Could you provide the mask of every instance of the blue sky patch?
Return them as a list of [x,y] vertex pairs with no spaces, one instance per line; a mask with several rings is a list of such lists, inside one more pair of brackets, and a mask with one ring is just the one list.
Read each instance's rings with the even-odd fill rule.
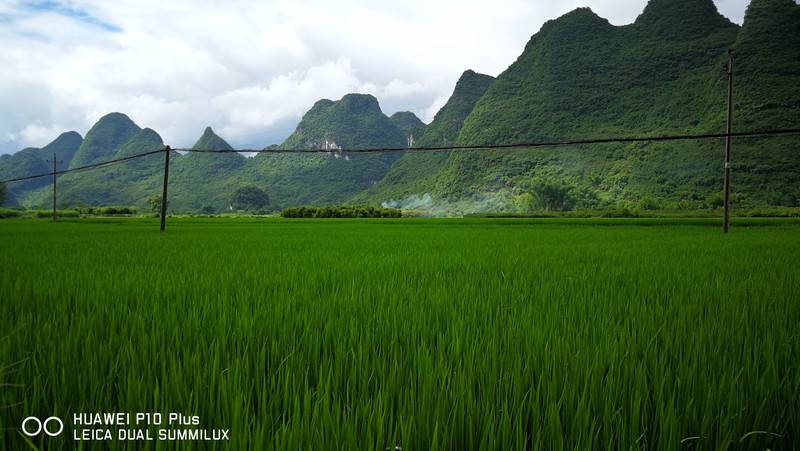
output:
[[26,2],[25,5],[28,10],[35,12],[53,12],[87,24],[95,26],[110,32],[116,32],[123,31],[118,27],[91,15],[83,10],[73,8],[59,2],[50,0],[44,0],[42,1]]

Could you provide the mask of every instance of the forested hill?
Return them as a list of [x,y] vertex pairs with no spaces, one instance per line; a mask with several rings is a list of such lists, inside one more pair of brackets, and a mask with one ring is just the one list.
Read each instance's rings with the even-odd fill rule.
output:
[[[719,14],[712,0],[651,0],[633,24],[617,27],[583,7],[545,24],[533,35],[515,62],[495,78],[466,70],[458,82],[450,99],[427,125],[407,111],[386,117],[373,95],[349,94],[338,100],[319,100],[303,117],[296,130],[281,146],[292,149],[470,145],[621,135],[722,132],[725,124],[728,50],[735,56],[734,131],[800,126],[800,7],[792,0],[753,0],[740,27]],[[714,208],[721,204],[723,141],[593,146],[496,152],[402,153],[379,155],[263,155],[248,159],[237,155],[176,154],[171,206],[175,211],[224,210],[230,193],[241,185],[255,185],[269,191],[274,207],[351,202],[419,207],[452,212],[628,207],[643,208]],[[797,206],[800,195],[800,146],[796,137],[762,140],[734,139],[734,203],[743,206]],[[113,113],[102,118],[82,139],[73,132],[52,143],[71,167],[107,159],[123,152],[163,145],[154,130],[142,129],[123,114]],[[105,169],[93,175],[65,176],[64,203],[123,203],[144,206],[148,196],[158,192],[158,163],[142,163],[126,174],[121,168]],[[0,178],[48,170],[46,160],[53,153],[46,149],[28,149],[0,158]],[[48,181],[39,180],[8,186],[13,199],[29,207],[47,203]],[[196,146],[223,148],[228,145],[208,127]]]
[[[742,28],[721,17],[711,0],[652,0],[633,24],[617,27],[583,7],[546,24],[532,37],[519,58],[490,85],[465,120],[455,142],[472,145],[613,136],[683,133],[723,132],[725,124],[728,49],[733,49],[736,60],[734,126],[737,131],[764,128],[799,127],[800,115],[800,7],[791,0],[754,0],[748,9]],[[605,208],[618,205],[653,208],[703,208],[720,206],[722,141],[669,143],[648,145],[611,145],[509,152],[453,152],[433,177],[426,175],[424,184],[415,184],[413,172],[383,183],[380,195],[367,198],[373,201],[427,193],[442,203],[466,202],[465,209]],[[741,205],[774,205],[797,206],[800,198],[800,153],[797,138],[734,141],[734,201]],[[544,205],[542,192],[557,192],[563,201],[555,205]]]

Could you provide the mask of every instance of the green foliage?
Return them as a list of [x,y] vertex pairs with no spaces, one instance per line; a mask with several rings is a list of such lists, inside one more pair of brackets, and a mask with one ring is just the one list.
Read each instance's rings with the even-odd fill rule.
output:
[[[56,216],[59,218],[76,218],[80,216],[79,212],[71,209],[67,210],[56,210]],[[29,213],[34,213],[36,218],[52,218],[53,214],[53,210],[40,210]]]
[[656,210],[661,209],[661,204],[658,200],[651,196],[645,196],[640,199],[639,206],[644,210]]
[[[380,154],[341,154],[333,153],[329,155],[260,154],[253,159],[254,165],[248,169],[247,178],[268,185],[274,205],[281,207],[300,204],[332,205],[346,201],[384,178],[395,161],[399,157],[398,153]],[[339,101],[321,100],[305,115],[294,133],[283,143],[282,147],[296,149],[315,149],[325,147],[325,143],[345,148],[387,147],[405,147],[407,143],[405,135],[397,125],[382,113],[376,99],[370,95],[348,94]]]
[[232,193],[230,203],[234,210],[252,212],[262,212],[266,211],[269,205],[269,195],[263,190],[254,186],[245,186],[237,189]]
[[52,142],[41,149],[40,156],[44,159],[52,160],[54,153],[58,162],[57,168],[61,170],[68,168],[75,154],[78,150],[83,142],[81,135],[74,131],[70,131],[61,134]]
[[0,183],[0,206],[1,206],[5,203],[7,196],[7,189],[5,184],[4,183]]
[[365,94],[347,94],[340,101],[320,100],[303,117],[295,132],[283,143],[283,147],[291,149],[324,149],[326,142],[330,145],[334,144],[345,149],[353,149],[369,147],[405,147],[406,141],[404,134],[392,120],[383,114],[376,98]]
[[400,209],[374,207],[370,206],[356,206],[342,205],[340,206],[320,207],[304,206],[287,208],[282,211],[282,216],[286,218],[399,218],[403,215]]
[[148,206],[149,206],[151,211],[155,213],[156,212],[160,212],[162,203],[162,196],[157,194],[148,197],[147,202]]
[[[227,153],[220,154],[196,152],[185,155],[176,166],[177,181],[185,177],[189,180],[195,180],[199,177],[203,178],[224,177],[233,173],[244,166],[246,162],[246,158],[237,153]],[[207,127],[192,149],[209,150],[233,150],[232,146],[223,139],[214,133],[211,127]]]
[[[405,197],[434,191],[436,180],[449,157],[448,153],[425,153],[409,152],[400,157],[391,167],[383,178],[354,197],[355,201],[380,203],[390,198]],[[454,143],[465,119],[494,80],[493,77],[468,70],[462,74],[449,100],[437,113],[431,123],[414,134],[415,146],[443,146]]]
[[531,186],[534,195],[537,201],[545,211],[562,211],[574,209],[575,204],[575,200],[571,193],[571,186],[557,181],[539,180],[532,183]]
[[20,211],[14,209],[4,208],[0,207],[0,219],[12,218],[16,218],[20,216]]
[[81,215],[96,216],[132,216],[137,214],[137,210],[133,207],[117,206],[95,207],[82,205],[77,207],[75,211]]
[[[728,48],[734,47],[737,58],[735,85],[735,125],[738,130],[797,126],[800,121],[800,91],[793,89],[800,77],[800,7],[789,0],[754,0],[741,30],[718,14],[711,0],[680,0],[680,7],[666,0],[654,0],[632,26],[616,27],[584,8],[547,23],[529,42],[520,58],[491,85],[466,118],[457,142],[474,145],[602,136],[718,132],[724,130],[726,85],[724,71]],[[661,205],[700,208],[708,196],[721,191],[721,142],[681,142],[667,144],[582,146],[577,148],[537,149],[503,152],[455,152],[431,174],[424,171],[416,184],[413,170],[405,169],[400,177],[385,180],[370,199],[385,199],[398,193],[427,193],[453,200],[517,185],[536,177],[558,178],[596,192],[598,206],[632,202],[647,196]],[[741,206],[776,205],[794,206],[800,197],[800,167],[795,139],[774,138],[761,140],[735,140],[735,189]]]
[[406,137],[414,135],[415,141],[417,132],[424,128],[425,124],[412,112],[404,111],[406,112],[397,112],[390,117],[391,121],[401,130]]
[[[111,412],[183,412],[200,415],[203,428],[232,428],[227,449],[290,450],[479,449],[793,449],[800,439],[800,419],[794,410],[800,389],[800,305],[798,298],[800,231],[794,222],[755,221],[723,237],[715,220],[374,220],[191,219],[170,219],[168,236],[160,236],[157,220],[0,221],[0,300],[0,359],[3,363],[0,420],[15,431],[26,415],[54,415],[65,418],[93,407]],[[34,442],[39,449],[126,449],[139,445],[115,442],[74,442],[66,435]],[[30,449],[21,433],[0,434],[0,449]]]
[[[62,134],[52,142],[40,149],[36,148],[27,148],[13,154],[0,156],[0,179],[8,179],[50,173],[52,172],[52,161],[54,153],[58,163],[56,167],[60,170],[67,168],[73,156],[82,142],[81,136],[75,132],[67,132]],[[52,184],[52,177],[42,177],[36,179],[14,182],[8,187],[7,195],[24,195],[29,192]],[[9,196],[9,200],[14,197]]]
[[491,76],[477,73],[471,70],[467,70],[462,75],[456,85],[453,93],[445,105],[439,110],[430,124],[425,128],[416,141],[418,146],[446,146],[454,143],[466,119],[473,109],[478,101],[486,92],[495,79]]
[[719,193],[714,193],[707,197],[706,201],[706,205],[710,208],[720,208],[724,206],[724,196]]
[[[32,148],[27,148],[11,155],[4,155],[0,156],[0,179],[10,179],[34,175],[44,174],[52,172],[52,166],[48,165],[46,161],[47,157],[40,152],[40,149]],[[43,177],[35,179],[10,183],[7,187],[9,194],[22,193],[30,190],[39,188],[50,184],[53,179],[49,177]],[[51,154],[49,158],[53,158]]]
[[[796,127],[800,116],[800,36],[800,6],[790,0],[752,0],[741,28],[718,14],[711,0],[652,0],[633,25],[613,26],[584,7],[547,23],[531,39],[518,59],[496,79],[467,70],[448,101],[427,127],[407,111],[386,118],[373,96],[355,94],[317,102],[281,147],[316,148],[332,143],[345,148],[406,147],[408,135],[413,132],[415,145],[488,144],[595,137],[720,132],[725,129],[727,49],[733,48],[735,57],[734,131]],[[170,208],[176,212],[195,212],[208,205],[218,212],[228,208],[229,193],[243,185],[266,187],[276,208],[305,204],[328,205],[351,203],[378,205],[390,200],[426,195],[454,204],[502,191],[518,197],[532,180],[544,179],[568,185],[574,209],[643,208],[642,199],[659,208],[695,210],[719,205],[716,195],[722,191],[722,141],[584,146],[564,148],[482,152],[398,153],[379,155],[259,155],[249,160],[235,154],[173,154],[170,178]],[[740,209],[800,206],[800,163],[797,138],[734,139],[734,205]],[[113,113],[100,119],[82,143],[77,133],[64,134],[44,149],[27,149],[10,156],[0,156],[0,179],[51,171],[46,162],[54,150],[72,166],[158,148],[164,144],[153,130],[141,130],[124,115]],[[66,175],[59,179],[65,203],[98,205],[119,204],[146,208],[148,195],[160,189],[163,159],[155,156],[100,170]],[[10,201],[33,208],[48,204],[50,179],[45,178],[9,184]],[[197,148],[230,148],[209,127],[197,141]],[[507,211],[523,208],[544,209],[544,205],[520,206],[509,200]]]
[[78,167],[106,160],[112,159],[118,147],[126,143],[142,130],[128,117],[121,113],[111,113],[104,116],[91,128],[70,162],[70,167]]
[[[87,205],[92,206],[115,205],[147,206],[147,198],[161,189],[163,178],[163,154],[157,154],[133,160],[120,164],[89,171],[80,171],[64,174],[58,178],[59,201],[69,205]],[[113,149],[113,157],[128,156],[150,151],[162,149],[164,145],[162,139],[154,130],[135,127],[139,130],[126,142]],[[47,185],[26,195],[25,204],[39,207],[47,205],[52,195],[52,187]],[[172,153],[174,160],[180,156],[176,153]],[[98,124],[92,129],[98,129]]]

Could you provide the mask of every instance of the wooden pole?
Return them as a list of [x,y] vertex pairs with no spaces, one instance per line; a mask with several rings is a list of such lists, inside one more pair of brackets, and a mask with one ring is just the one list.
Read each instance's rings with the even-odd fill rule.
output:
[[164,172],[163,184],[163,188],[161,200],[160,223],[160,231],[165,232],[166,220],[167,203],[168,191],[169,163],[171,150],[170,146],[166,146],[165,149]]
[[53,155],[53,174],[52,172],[53,180],[53,213],[52,220],[55,222],[57,219],[56,207],[57,203],[57,180],[56,176],[57,168],[57,157],[55,152]]
[[728,97],[727,114],[725,158],[724,167],[724,208],[723,231],[726,235],[729,231],[730,225],[730,208],[731,204],[730,200],[731,184],[731,141],[733,104],[733,70],[734,61],[733,52],[729,49],[729,62],[727,70],[728,78]]

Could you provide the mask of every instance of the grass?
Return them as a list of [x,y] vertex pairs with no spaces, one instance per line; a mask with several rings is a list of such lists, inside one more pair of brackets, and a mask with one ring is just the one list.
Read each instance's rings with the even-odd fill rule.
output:
[[[158,234],[156,219],[108,219],[60,221],[0,220],[0,449],[23,449],[27,446],[18,430],[22,418],[29,415],[70,417],[73,412],[179,412],[200,417],[202,427],[231,429],[230,449],[455,450],[476,449],[786,449],[798,445],[800,426],[800,303],[796,302],[799,283],[800,226],[793,220],[735,220],[732,234],[723,237],[714,220],[616,219],[309,220],[208,218],[171,220],[166,235]],[[72,442],[69,436],[31,441],[39,449],[171,448],[177,442]]]

